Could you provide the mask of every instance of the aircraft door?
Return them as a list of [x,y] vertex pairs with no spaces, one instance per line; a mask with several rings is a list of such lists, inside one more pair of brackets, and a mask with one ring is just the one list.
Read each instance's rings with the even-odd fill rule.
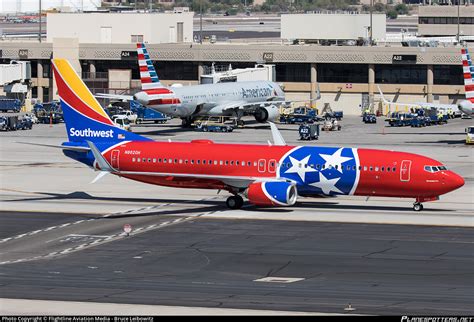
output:
[[401,162],[400,173],[400,180],[406,182],[410,181],[410,173],[412,160],[404,160]]
[[276,171],[276,163],[277,163],[275,159],[271,159],[270,161],[269,159],[268,166],[268,171],[271,173],[275,173]]
[[111,164],[112,168],[117,169],[119,169],[119,158],[120,150],[114,150],[112,151],[111,160]]
[[262,172],[261,173],[265,172],[266,166],[266,160],[264,159],[259,159],[258,162],[258,172]]

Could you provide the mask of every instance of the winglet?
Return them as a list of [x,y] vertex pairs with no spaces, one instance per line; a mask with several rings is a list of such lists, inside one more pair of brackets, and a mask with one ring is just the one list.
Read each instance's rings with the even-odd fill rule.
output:
[[93,153],[94,157],[98,164],[102,172],[113,172],[114,170],[102,155],[95,145],[90,141],[86,141],[90,148],[92,153]]
[[280,132],[276,126],[273,122],[267,122],[270,124],[274,145],[279,146],[283,146],[287,145],[285,141]]
[[379,85],[377,85],[379,92],[384,103],[390,103],[390,102],[386,100],[383,94],[383,93],[380,88]]

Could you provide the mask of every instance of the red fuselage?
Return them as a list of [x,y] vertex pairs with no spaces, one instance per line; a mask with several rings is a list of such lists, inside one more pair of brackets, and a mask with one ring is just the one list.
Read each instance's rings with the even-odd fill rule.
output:
[[436,200],[438,196],[459,188],[464,184],[463,178],[449,170],[436,160],[415,154],[382,150],[341,148],[222,144],[214,143],[208,140],[196,140],[189,143],[163,142],[123,142],[103,152],[103,155],[120,176],[147,183],[171,187],[213,189],[224,189],[232,192],[243,191],[249,182],[282,178],[295,182],[300,195],[340,194],[415,198],[418,202]]

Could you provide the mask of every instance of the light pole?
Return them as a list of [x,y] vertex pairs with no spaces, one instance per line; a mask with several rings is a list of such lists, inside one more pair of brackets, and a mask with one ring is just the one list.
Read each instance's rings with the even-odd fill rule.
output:
[[42,8],[42,4],[41,0],[39,0],[39,20],[38,18],[39,22],[39,33],[38,37],[40,44],[42,40],[42,14],[41,16]]
[[200,44],[202,44],[202,37],[203,39],[202,30],[202,0],[200,0]]
[[373,0],[371,0],[370,5],[370,23],[369,42],[371,47],[372,45],[372,39],[373,35],[372,28],[373,30],[372,26],[373,28],[372,22],[373,24],[372,20],[373,6]]
[[457,36],[456,38],[457,40],[458,45],[460,41],[460,0],[457,0]]

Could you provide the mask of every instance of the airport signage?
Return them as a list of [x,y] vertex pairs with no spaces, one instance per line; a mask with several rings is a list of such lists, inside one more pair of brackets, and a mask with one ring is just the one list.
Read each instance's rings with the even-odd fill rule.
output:
[[18,53],[19,59],[27,59],[28,57],[28,49],[19,49]]
[[393,55],[392,58],[392,63],[395,64],[416,64],[417,59],[417,55]]
[[137,52],[135,51],[122,51],[121,54],[121,59],[124,60],[136,60],[137,58]]
[[266,62],[273,62],[273,52],[265,52],[267,53],[263,53],[263,60]]

